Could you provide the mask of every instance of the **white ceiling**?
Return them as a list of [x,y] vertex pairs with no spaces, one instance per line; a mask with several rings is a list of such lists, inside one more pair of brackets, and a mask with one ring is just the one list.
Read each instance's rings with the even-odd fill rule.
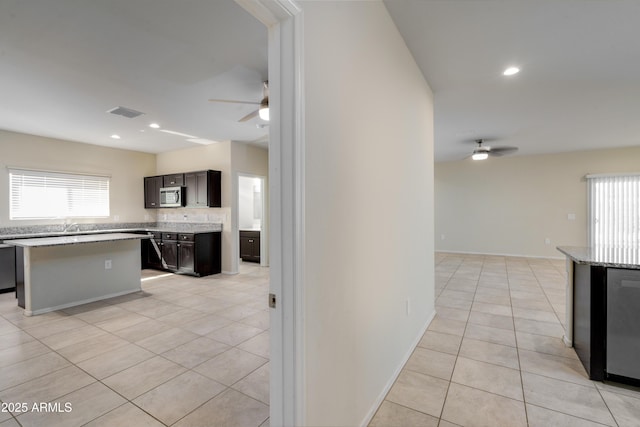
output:
[[[262,121],[256,118],[244,123],[236,121],[257,108],[251,105],[215,103],[208,102],[208,98],[217,98],[259,101],[262,97],[262,81],[267,79],[267,29],[232,0],[118,0],[96,1],[59,0],[1,0],[0,8],[0,129],[154,153],[196,146],[184,137],[164,133],[148,128],[150,122],[158,122],[162,128],[206,139],[247,141],[264,140],[269,129],[255,126]],[[133,119],[107,114],[118,105],[146,113]],[[118,134],[123,139],[113,140],[111,134]]]
[[[209,103],[209,97],[259,101],[262,96],[261,81],[267,79],[267,29],[231,0],[119,0],[97,1],[57,0],[1,0],[0,9],[0,129],[154,153],[195,146],[183,138],[147,128],[150,122],[159,122],[163,128],[211,140],[266,141],[267,128],[258,128],[259,118],[241,124],[236,121],[256,108],[250,105]],[[435,94],[436,161],[461,160],[470,154],[475,138],[493,138],[491,145],[519,146],[518,155],[640,145],[640,0],[386,0],[386,5]],[[118,105],[146,113],[131,120],[105,113]],[[518,75],[506,79],[500,73],[511,64],[523,69]],[[122,136],[121,141],[109,138],[113,132]]]
[[[463,142],[479,138],[495,138],[494,146],[506,145],[519,147],[518,155],[560,152],[640,145],[640,1],[636,0],[493,0],[387,0],[385,4],[434,92],[435,110],[436,161],[463,160],[472,150],[475,144]],[[509,78],[500,75],[510,65],[520,66],[522,72]]]

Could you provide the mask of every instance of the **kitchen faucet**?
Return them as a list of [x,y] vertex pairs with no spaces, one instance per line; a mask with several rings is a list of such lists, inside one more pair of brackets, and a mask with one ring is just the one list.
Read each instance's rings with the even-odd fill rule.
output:
[[71,224],[65,226],[63,230],[64,233],[71,231],[71,230],[74,226],[76,227],[76,231],[79,232],[80,230],[79,224],[75,223],[71,223]]

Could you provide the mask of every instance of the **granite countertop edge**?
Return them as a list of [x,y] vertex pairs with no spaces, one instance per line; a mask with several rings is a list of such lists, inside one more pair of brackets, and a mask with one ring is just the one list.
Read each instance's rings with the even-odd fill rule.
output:
[[67,232],[48,232],[0,235],[0,243],[4,240],[26,239],[70,236],[89,235],[103,234],[124,233],[147,232],[190,233],[196,234],[201,233],[222,232],[222,224],[209,224],[202,227],[166,226],[140,227],[90,230]]
[[[575,262],[579,264],[586,264],[596,266],[615,268],[636,269],[640,269],[640,248],[631,248],[616,254],[616,251],[610,251],[613,253],[606,253],[601,247],[599,250],[591,247],[563,246],[558,246],[556,249],[567,256]],[[622,257],[627,258],[622,261]]]
[[150,239],[149,235],[136,234],[132,233],[101,233],[103,234],[66,235],[62,236],[29,238],[8,240],[5,242],[9,245],[30,248],[56,246],[106,242],[110,242],[128,240]]

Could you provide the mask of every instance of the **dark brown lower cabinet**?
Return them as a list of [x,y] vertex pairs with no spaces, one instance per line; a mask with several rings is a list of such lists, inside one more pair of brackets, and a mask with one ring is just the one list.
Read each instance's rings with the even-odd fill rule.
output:
[[162,259],[164,260],[163,267],[169,270],[178,270],[178,242],[174,240],[162,240]]
[[255,262],[260,263],[260,231],[250,230],[240,230],[240,258],[244,261]]
[[162,233],[158,245],[161,249],[162,260],[158,259],[153,246],[150,241],[142,248],[147,253],[143,255],[144,267],[169,271],[197,276],[204,276],[221,273],[221,232],[207,232],[205,233]]
[[179,271],[185,273],[191,274],[195,274],[195,234],[179,234],[178,253],[178,259]]
[[146,268],[161,269],[163,268],[162,261],[162,240],[161,233],[155,231],[150,239],[146,240],[142,240],[142,249],[143,265]]

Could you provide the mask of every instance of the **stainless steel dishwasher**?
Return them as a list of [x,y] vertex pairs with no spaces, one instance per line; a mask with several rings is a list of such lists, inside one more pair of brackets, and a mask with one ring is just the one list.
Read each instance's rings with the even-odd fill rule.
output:
[[609,268],[607,272],[607,322],[606,345],[606,368],[607,374],[621,376],[634,379],[640,379],[640,270]]

